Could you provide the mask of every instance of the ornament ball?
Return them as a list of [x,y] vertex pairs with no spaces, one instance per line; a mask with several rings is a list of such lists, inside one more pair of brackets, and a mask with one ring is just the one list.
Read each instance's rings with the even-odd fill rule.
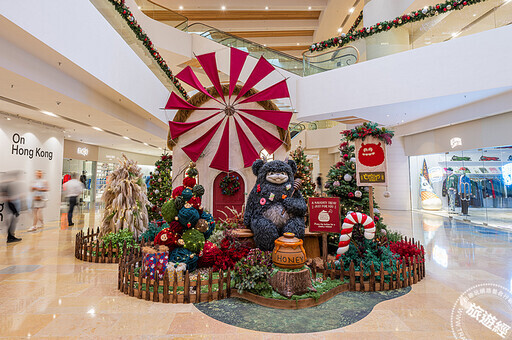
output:
[[389,198],[391,195],[391,193],[389,191],[385,191],[383,194],[383,195],[385,198]]
[[362,197],[362,192],[358,190],[354,192],[355,197],[360,198]]
[[343,178],[346,182],[350,182],[352,180],[352,176],[349,174],[345,174]]
[[339,187],[340,186],[340,182],[339,181],[335,181],[334,183],[333,181],[333,186],[335,187]]

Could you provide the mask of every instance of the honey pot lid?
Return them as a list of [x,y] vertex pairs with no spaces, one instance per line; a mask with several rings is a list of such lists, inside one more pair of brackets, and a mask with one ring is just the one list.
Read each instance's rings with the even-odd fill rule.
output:
[[279,241],[283,242],[284,243],[297,243],[301,241],[300,239],[296,238],[294,233],[289,232],[285,232],[284,234],[283,232],[283,236],[279,237]]

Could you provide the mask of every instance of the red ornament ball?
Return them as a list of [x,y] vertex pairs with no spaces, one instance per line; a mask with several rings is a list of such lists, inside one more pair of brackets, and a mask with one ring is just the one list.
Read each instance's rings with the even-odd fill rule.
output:
[[183,186],[179,186],[175,188],[172,192],[172,197],[175,198],[181,195],[183,191],[186,188]]
[[353,198],[354,197],[354,193],[350,192],[349,191],[348,196],[349,198]]
[[166,228],[159,232],[155,238],[154,243],[156,245],[163,245],[168,246],[170,250],[175,248],[178,247],[178,241],[181,237],[181,234],[180,234],[173,232],[170,228]]
[[189,203],[195,208],[196,208],[198,211],[200,207],[202,202],[200,197],[193,197],[187,202]]
[[183,186],[187,188],[193,188],[196,184],[196,179],[191,177],[185,177],[183,180]]
[[221,250],[214,244],[212,242],[206,241],[202,251],[202,255],[198,260],[198,267],[200,268],[204,268],[213,266],[215,261],[216,256],[221,253]]

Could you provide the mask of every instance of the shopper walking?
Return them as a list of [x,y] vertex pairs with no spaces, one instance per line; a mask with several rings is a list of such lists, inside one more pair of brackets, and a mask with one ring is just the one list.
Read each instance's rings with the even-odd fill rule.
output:
[[3,182],[0,186],[0,192],[2,197],[3,205],[5,211],[6,219],[8,227],[7,239],[7,243],[19,242],[22,239],[15,237],[16,226],[19,214],[20,205],[21,193],[19,189],[19,181],[20,171],[13,171],[6,174]]
[[69,203],[68,218],[68,226],[73,226],[74,224],[72,220],[73,214],[74,209],[77,204],[78,198],[82,193],[84,189],[84,185],[81,181],[77,180],[78,177],[76,173],[71,174],[72,179],[64,184],[64,191]]
[[48,186],[47,181],[43,177],[43,173],[40,169],[35,172],[35,179],[31,187],[31,190],[33,194],[32,208],[33,216],[33,226],[27,230],[30,231],[36,231],[38,222],[42,222],[40,228],[44,228],[43,213],[43,209],[46,205],[47,198]]
[[319,193],[322,194],[323,192],[322,177],[321,178],[322,174],[320,173],[319,172],[317,179],[316,177],[316,182]]

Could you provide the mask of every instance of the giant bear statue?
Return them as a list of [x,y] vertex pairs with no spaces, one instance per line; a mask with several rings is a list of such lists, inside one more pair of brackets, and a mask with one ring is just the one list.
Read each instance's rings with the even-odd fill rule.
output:
[[299,238],[303,238],[305,231],[305,221],[304,217],[307,211],[307,205],[299,189],[294,191],[294,175],[297,170],[297,166],[293,160],[283,161],[276,160],[268,162],[261,160],[256,160],[252,166],[252,170],[257,179],[254,187],[248,197],[244,217],[244,224],[250,228],[254,234],[254,240],[258,248],[265,251],[271,251],[274,247],[274,241],[285,232],[290,232],[295,234]]

